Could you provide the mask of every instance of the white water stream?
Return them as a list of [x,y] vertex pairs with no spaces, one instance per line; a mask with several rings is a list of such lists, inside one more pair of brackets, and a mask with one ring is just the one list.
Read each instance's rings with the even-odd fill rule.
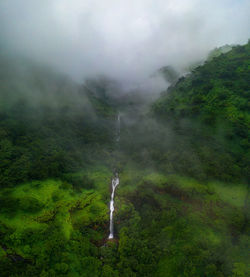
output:
[[114,235],[114,224],[113,220],[114,204],[114,200],[115,190],[116,188],[119,184],[119,177],[117,172],[116,175],[113,179],[112,177],[112,189],[110,205],[110,233],[108,238],[111,239],[113,239]]
[[[110,204],[110,231],[108,239],[113,239],[114,237],[114,225],[113,218],[114,206],[114,202],[115,190],[116,188],[119,184],[119,176],[117,172],[116,171],[114,178],[113,176],[111,184],[112,186],[112,190]],[[116,138],[116,142],[119,142],[120,140],[120,114],[118,114],[117,119],[117,123],[116,130],[117,128]]]

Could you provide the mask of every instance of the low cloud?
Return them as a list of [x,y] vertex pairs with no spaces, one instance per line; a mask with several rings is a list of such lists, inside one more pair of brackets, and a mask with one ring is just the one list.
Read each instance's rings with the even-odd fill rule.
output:
[[226,44],[239,44],[247,42],[250,35],[250,2],[246,0],[142,0],[38,0],[2,0],[0,4],[0,44],[12,53],[23,55],[56,68],[79,81],[87,77],[104,74],[130,86],[136,83],[140,83],[162,66],[172,65],[180,70],[189,64],[205,58],[210,49]]

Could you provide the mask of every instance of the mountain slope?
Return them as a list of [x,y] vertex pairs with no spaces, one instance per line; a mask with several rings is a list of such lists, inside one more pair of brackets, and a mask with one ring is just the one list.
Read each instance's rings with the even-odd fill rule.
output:
[[[4,277],[55,277],[59,276],[90,277],[171,277],[175,276],[202,277],[245,277],[249,271],[249,218],[249,187],[245,184],[247,179],[248,124],[249,116],[247,102],[249,91],[249,45],[236,47],[230,52],[213,59],[176,83],[176,76],[172,76],[175,84],[154,103],[149,113],[141,93],[119,96],[117,84],[105,78],[89,80],[83,84],[77,84],[65,76],[29,62],[10,60],[2,57],[0,75],[0,242],[0,275]],[[120,183],[116,190],[114,218],[115,239],[107,241],[110,193],[109,188],[114,168],[119,173]],[[115,141],[115,127],[118,109],[120,116],[120,141]]]
[[[202,66],[195,69],[192,73],[185,77],[180,78],[176,85],[168,89],[153,106],[153,111],[155,115],[162,123],[169,122],[186,135],[194,146],[199,159],[207,164],[204,169],[211,176],[219,177],[222,173],[225,179],[238,180],[242,177],[247,179],[249,171],[249,160],[250,116],[249,112],[250,108],[250,42],[246,46],[235,46],[230,52],[221,55],[207,62]],[[218,161],[221,164],[231,164],[228,169],[224,168],[218,169]],[[217,161],[213,166],[213,160]],[[226,162],[229,158],[230,162]],[[208,148],[207,151],[203,148]]]
[[1,161],[0,168],[0,186],[13,186],[21,182],[36,179],[45,179],[49,177],[58,177],[66,173],[71,173],[79,170],[86,165],[95,161],[97,156],[106,156],[105,160],[109,160],[107,149],[112,148],[113,142],[113,119],[117,111],[109,103],[97,98],[93,102],[91,93],[82,86],[72,81],[68,77],[25,60],[14,60],[1,56],[0,87],[0,157]]

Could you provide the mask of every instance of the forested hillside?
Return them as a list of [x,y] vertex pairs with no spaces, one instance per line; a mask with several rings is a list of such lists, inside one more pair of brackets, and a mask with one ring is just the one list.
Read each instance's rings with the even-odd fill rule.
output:
[[[95,80],[92,81],[92,86],[81,85],[74,82],[66,76],[56,72],[51,69],[23,59],[17,59],[2,55],[0,62],[1,66],[0,77],[0,193],[0,236],[1,276],[59,276],[70,271],[69,276],[82,272],[81,276],[89,276],[90,272],[99,271],[95,269],[97,248],[89,240],[101,241],[106,236],[108,216],[108,186],[112,173],[112,160],[111,153],[114,143],[114,119],[117,112],[110,104],[104,88],[94,87]],[[77,262],[80,256],[85,257],[83,263]],[[82,237],[81,232],[88,234]]]
[[176,85],[168,89],[153,106],[153,111],[155,115],[161,122],[169,124],[175,129],[177,134],[187,141],[189,150],[191,148],[202,165],[202,170],[208,179],[212,177],[222,179],[230,182],[237,181],[248,182],[249,174],[250,151],[249,153],[250,121],[249,107],[250,99],[250,42],[246,45],[233,47],[232,51],[214,58],[203,65],[197,68],[191,73],[185,77],[180,78]]
[[106,149],[112,147],[112,133],[113,119],[117,111],[102,97],[98,98],[98,90],[92,91],[84,86],[75,83],[67,77],[54,72],[48,68],[44,68],[33,63],[21,60],[17,63],[10,59],[1,57],[0,88],[0,116],[1,120],[0,125],[1,150],[0,157],[1,161],[0,168],[0,185],[4,187],[35,179],[45,179],[49,177],[58,177],[66,173],[73,173],[92,162],[96,161],[101,156],[105,160],[110,159],[105,153]]
[[[174,84],[155,102],[146,107],[147,101],[139,103],[143,93],[137,95],[130,92],[120,95],[118,83],[104,77],[88,80],[81,85],[64,75],[30,61],[0,55],[0,277],[61,277],[147,277],[203,276],[212,277],[247,277],[249,270],[250,227],[248,174],[249,170],[249,114],[250,72],[250,43],[244,46],[236,46],[229,52],[215,57],[178,80],[175,71],[170,77]],[[110,184],[114,172],[119,172],[120,180],[116,193],[114,218],[115,238],[108,241]],[[118,113],[120,117],[120,141],[115,138]],[[164,67],[165,73],[170,71],[170,67]]]

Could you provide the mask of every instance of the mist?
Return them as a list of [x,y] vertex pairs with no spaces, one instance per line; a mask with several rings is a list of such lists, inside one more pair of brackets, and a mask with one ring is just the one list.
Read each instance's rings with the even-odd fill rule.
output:
[[188,65],[205,59],[209,51],[216,47],[226,44],[241,44],[246,42],[250,36],[250,2],[246,0],[212,0],[208,1],[200,0],[114,0],[99,1],[95,0],[42,0],[3,0],[0,4],[0,46],[12,54],[21,55],[57,69],[62,72],[67,74],[80,83],[83,79],[99,75],[109,76],[119,81],[126,87],[130,88],[138,84],[139,86],[160,68],[166,65],[171,65],[182,72]]

